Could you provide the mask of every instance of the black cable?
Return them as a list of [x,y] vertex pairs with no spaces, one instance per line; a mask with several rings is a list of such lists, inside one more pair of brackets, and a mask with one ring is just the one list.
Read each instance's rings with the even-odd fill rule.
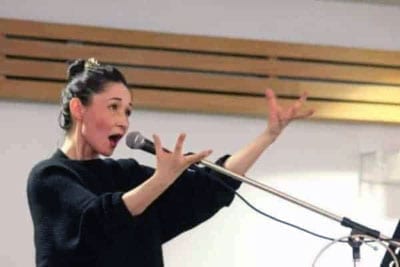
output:
[[[301,227],[285,221],[268,214],[264,212],[257,208],[253,205],[245,198],[241,195],[234,189],[219,178],[215,177],[213,176],[215,175],[207,175],[210,177],[214,180],[221,184],[224,187],[233,193],[241,199],[245,204],[258,213],[262,215],[278,222],[294,228],[300,230],[309,234],[326,240],[333,241],[336,239],[329,237],[322,235],[316,233]],[[191,168],[202,171],[202,169],[196,165],[192,165]],[[342,241],[345,242],[347,241]]]
[[[335,241],[336,239],[322,235],[306,229],[297,225],[290,223],[281,219],[275,217],[264,212],[257,208],[253,205],[245,198],[227,184],[220,179],[213,179],[217,181],[227,189],[234,193],[237,197],[238,197],[247,205],[252,209],[257,212],[264,216],[269,218],[278,222],[294,228],[319,238],[331,241]],[[395,241],[399,242],[398,240],[392,239],[382,239],[378,238],[379,240],[388,242],[391,241]],[[349,241],[342,240],[338,240],[338,242],[344,243],[348,243]],[[374,240],[365,240],[364,242],[366,243],[375,242]]]
[[[233,193],[241,199],[245,204],[258,213],[266,217],[276,221],[304,232],[319,238],[331,241],[335,241],[335,240],[342,243],[348,243],[349,241],[350,240],[344,241],[346,240],[337,240],[333,238],[318,234],[312,231],[299,226],[288,222],[268,214],[264,212],[257,208],[253,205],[245,198],[241,195],[234,189],[219,178],[215,177],[212,175],[207,175],[216,181],[224,187]],[[189,168],[195,169],[199,171],[203,171],[199,166],[195,165],[191,165],[191,167]],[[388,242],[389,241],[397,241],[394,239],[382,239],[378,238],[379,240]],[[376,242],[373,240],[366,240],[365,243],[374,242]]]
[[248,206],[255,211],[262,215],[278,222],[294,228],[302,231],[314,236],[327,240],[333,241],[336,239],[321,235],[316,233],[299,226],[288,222],[268,214],[262,211],[253,205],[245,198],[240,194],[220,180],[221,184],[223,183],[225,187],[229,189],[231,191],[238,197]]

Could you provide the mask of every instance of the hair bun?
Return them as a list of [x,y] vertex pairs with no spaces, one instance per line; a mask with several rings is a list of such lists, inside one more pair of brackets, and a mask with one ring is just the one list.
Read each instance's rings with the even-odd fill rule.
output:
[[84,72],[85,68],[85,60],[81,59],[77,59],[72,62],[69,62],[69,65],[67,73],[68,77],[68,80],[71,80],[76,76]]

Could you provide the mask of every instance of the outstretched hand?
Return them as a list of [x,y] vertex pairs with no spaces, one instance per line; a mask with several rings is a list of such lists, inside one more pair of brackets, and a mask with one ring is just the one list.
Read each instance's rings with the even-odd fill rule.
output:
[[161,141],[158,135],[153,135],[153,137],[156,153],[157,162],[157,166],[156,171],[162,179],[169,184],[174,182],[179,175],[191,165],[202,160],[211,154],[213,152],[210,150],[205,150],[201,152],[194,154],[187,155],[183,155],[183,145],[186,135],[181,133],[178,138],[173,152],[167,152],[162,149]]
[[306,118],[310,116],[314,113],[314,109],[301,110],[307,98],[307,93],[304,92],[294,103],[287,108],[283,108],[278,102],[273,90],[267,89],[265,93],[268,109],[268,125],[267,132],[272,138],[276,138],[289,123],[293,120],[299,119]]

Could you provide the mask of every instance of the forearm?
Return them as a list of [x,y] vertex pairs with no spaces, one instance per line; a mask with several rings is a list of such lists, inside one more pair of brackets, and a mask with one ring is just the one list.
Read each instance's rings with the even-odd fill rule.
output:
[[128,209],[132,215],[138,215],[145,211],[146,208],[153,202],[169,187],[171,183],[159,178],[157,173],[156,173],[146,181],[139,186],[123,194],[122,199]]
[[244,175],[250,168],[264,151],[273,143],[276,137],[272,136],[265,130],[262,134],[257,137],[251,142],[245,146],[228,158],[224,165],[227,169],[239,174]]
[[173,152],[167,152],[163,151],[160,139],[157,135],[154,135],[154,140],[157,162],[157,167],[155,173],[146,182],[126,193],[122,197],[123,201],[132,215],[137,215],[141,213],[166,190],[189,166],[196,162],[199,162],[210,154],[212,150],[206,150],[199,153],[188,155],[183,155],[182,150],[183,142],[185,138],[185,134],[180,134],[179,136]]

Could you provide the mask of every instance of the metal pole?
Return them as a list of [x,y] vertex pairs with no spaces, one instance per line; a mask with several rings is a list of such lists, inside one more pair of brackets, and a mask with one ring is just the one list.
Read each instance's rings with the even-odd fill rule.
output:
[[362,225],[352,221],[345,217],[342,217],[320,208],[316,206],[294,197],[250,178],[237,174],[212,162],[205,160],[201,160],[200,163],[205,166],[213,170],[228,176],[232,178],[250,185],[284,199],[295,204],[328,218],[338,222],[347,227],[358,230],[362,232],[383,240],[387,240],[390,244],[395,246],[400,247],[400,242],[394,241],[389,241],[390,238],[386,236],[381,234],[377,231],[373,230]]

